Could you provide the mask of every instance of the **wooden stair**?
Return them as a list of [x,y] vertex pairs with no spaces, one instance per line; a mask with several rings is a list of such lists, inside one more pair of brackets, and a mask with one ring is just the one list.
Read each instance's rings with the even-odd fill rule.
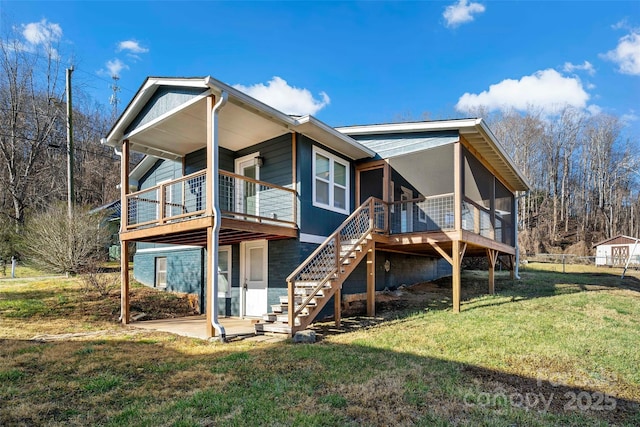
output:
[[341,289],[344,282],[372,248],[374,244],[372,233],[376,231],[374,218],[376,214],[384,213],[384,205],[380,202],[376,205],[376,199],[370,198],[345,220],[337,230],[330,236],[287,278],[289,290],[287,296],[281,296],[279,304],[271,306],[272,311],[264,315],[262,322],[255,324],[256,333],[272,332],[277,333],[286,333],[292,336],[296,331],[305,329],[317,316],[330,299]]

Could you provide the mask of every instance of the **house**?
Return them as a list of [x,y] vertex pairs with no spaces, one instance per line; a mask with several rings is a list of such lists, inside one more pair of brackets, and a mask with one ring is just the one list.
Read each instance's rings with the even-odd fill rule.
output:
[[[306,327],[318,316],[332,311],[339,325],[343,294],[365,294],[368,314],[374,315],[376,290],[452,274],[453,311],[460,311],[460,264],[464,256],[481,256],[489,259],[489,292],[493,292],[493,272],[497,261],[514,270],[517,247],[515,193],[529,189],[525,180],[481,118],[333,128],[311,116],[288,116],[211,77],[193,78],[149,78],[145,81],[104,140],[121,153],[121,259],[127,259],[131,243],[135,242],[134,276],[147,285],[197,294],[207,315],[207,334],[225,336],[218,316],[238,316],[264,319],[255,330],[293,333]],[[122,274],[122,322],[129,322],[129,275]],[[131,151],[147,155],[141,163],[129,172]]]
[[640,265],[640,250],[639,239],[623,235],[618,235],[600,242],[593,245],[596,250],[595,266],[624,267],[630,265],[636,266]]

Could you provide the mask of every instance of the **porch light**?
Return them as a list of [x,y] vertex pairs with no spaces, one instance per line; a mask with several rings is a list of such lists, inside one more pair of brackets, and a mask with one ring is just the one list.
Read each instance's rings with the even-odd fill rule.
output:
[[258,156],[254,159],[256,159],[256,164],[258,167],[262,167],[264,163],[264,157],[262,156]]

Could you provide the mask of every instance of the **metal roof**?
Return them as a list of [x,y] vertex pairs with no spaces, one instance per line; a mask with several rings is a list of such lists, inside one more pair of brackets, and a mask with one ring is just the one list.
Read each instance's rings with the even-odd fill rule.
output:
[[[514,191],[527,191],[530,187],[526,179],[515,165],[513,161],[482,119],[454,119],[452,120],[398,123],[341,127],[337,129],[373,149],[375,145],[379,144],[381,150],[380,157],[387,159],[419,152],[441,145],[457,142],[462,136],[480,156],[511,186]],[[398,146],[390,147],[394,141]]]

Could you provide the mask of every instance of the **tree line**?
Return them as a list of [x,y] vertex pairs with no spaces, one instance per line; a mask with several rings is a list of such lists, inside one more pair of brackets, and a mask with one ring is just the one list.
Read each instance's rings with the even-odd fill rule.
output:
[[590,255],[592,243],[621,234],[638,237],[638,229],[640,161],[638,141],[624,135],[624,125],[619,117],[601,113],[593,114],[571,107],[566,107],[551,115],[533,109],[525,113],[512,111],[489,114],[490,126],[530,184],[532,190],[518,202],[521,232],[521,248],[529,252],[559,252],[569,250],[578,255]]
[[[29,219],[57,205],[67,197],[67,140],[64,68],[56,47],[51,45],[38,52],[26,48],[17,38],[10,35],[0,39],[0,261],[4,261],[21,252],[21,240],[29,224]],[[111,121],[103,107],[91,101],[90,97],[79,88],[74,87],[73,113],[74,131],[74,169],[75,199],[78,206],[99,206],[116,199],[120,195],[116,187],[119,182],[119,160],[112,149],[102,146],[99,141],[108,132]]]

